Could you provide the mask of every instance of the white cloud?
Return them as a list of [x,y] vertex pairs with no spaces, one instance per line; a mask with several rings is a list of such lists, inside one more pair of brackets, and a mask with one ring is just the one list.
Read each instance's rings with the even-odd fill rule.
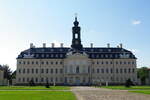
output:
[[141,24],[141,21],[139,20],[133,20],[132,23],[133,25],[137,25]]

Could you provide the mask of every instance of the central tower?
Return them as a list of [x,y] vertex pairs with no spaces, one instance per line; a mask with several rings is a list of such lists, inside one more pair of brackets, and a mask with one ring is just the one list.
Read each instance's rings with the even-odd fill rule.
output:
[[78,20],[77,22],[77,17],[75,17],[75,20],[73,24],[75,25],[72,27],[72,37],[73,35],[72,39],[72,43],[71,47],[76,50],[80,50],[78,51],[82,50],[83,47],[81,43],[81,36],[80,32],[81,28],[78,26],[79,24]]

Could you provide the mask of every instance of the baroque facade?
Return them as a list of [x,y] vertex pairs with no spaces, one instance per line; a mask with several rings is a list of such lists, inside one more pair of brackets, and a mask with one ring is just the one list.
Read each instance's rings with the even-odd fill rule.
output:
[[17,58],[17,67],[16,84],[21,85],[26,85],[32,80],[36,84],[46,84],[47,82],[51,84],[62,85],[90,85],[95,84],[98,82],[104,84],[102,83],[115,84],[121,84],[125,83],[126,80],[130,78],[133,82],[137,82],[136,60],[135,56],[132,52],[128,50],[123,48],[121,43],[119,47],[110,47],[109,43],[106,47],[93,47],[92,43],[90,47],[83,47],[82,43],[81,42],[81,35],[80,31],[81,29],[79,26],[79,22],[77,21],[77,17],[75,17],[74,25],[72,28],[72,42],[71,47],[63,47],[62,43],[60,47],[55,47],[53,43],[52,42],[52,47],[46,47],[46,45],[44,42],[43,47],[36,47],[32,44],[30,44],[30,48],[20,53]]

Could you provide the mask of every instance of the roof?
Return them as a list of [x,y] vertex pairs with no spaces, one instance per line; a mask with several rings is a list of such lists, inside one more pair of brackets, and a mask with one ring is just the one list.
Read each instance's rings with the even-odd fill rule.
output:
[[[53,47],[48,47],[42,48],[44,47],[38,48],[38,47],[36,48],[30,48],[26,50],[21,52],[18,56],[17,59],[62,59],[66,58],[66,54],[69,52],[77,52],[68,47],[57,47],[51,48]],[[92,48],[86,47],[81,50],[83,51],[78,51],[78,52],[83,53],[83,52],[87,54],[90,57],[88,58],[95,59],[119,59],[123,58],[130,59],[136,59],[135,55],[130,51],[123,48],[117,48],[119,47],[114,48],[110,47],[112,48],[102,47],[94,47]]]

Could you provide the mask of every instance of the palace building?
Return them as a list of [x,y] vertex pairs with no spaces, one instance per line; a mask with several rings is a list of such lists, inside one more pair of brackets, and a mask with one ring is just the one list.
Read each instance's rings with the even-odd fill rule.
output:
[[72,28],[72,42],[71,47],[64,47],[62,43],[61,42],[60,47],[55,47],[55,45],[53,42],[51,47],[46,47],[46,43],[43,43],[43,47],[36,47],[31,43],[29,49],[23,51],[18,55],[17,60],[17,68],[16,81],[16,85],[28,85],[31,81],[38,85],[43,85],[47,83],[51,84],[62,85],[93,85],[98,83],[105,84],[105,83],[110,84],[124,84],[126,80],[130,78],[133,82],[137,83],[136,59],[135,55],[130,51],[124,48],[123,47],[121,43],[120,46],[114,47],[110,47],[110,44],[107,44],[107,47],[94,47],[92,43],[90,47],[84,47],[81,42],[81,32],[80,34],[81,29],[77,20],[77,17],[75,17],[74,25]]

